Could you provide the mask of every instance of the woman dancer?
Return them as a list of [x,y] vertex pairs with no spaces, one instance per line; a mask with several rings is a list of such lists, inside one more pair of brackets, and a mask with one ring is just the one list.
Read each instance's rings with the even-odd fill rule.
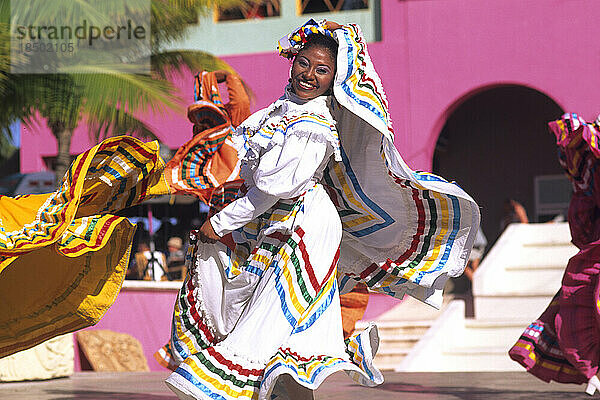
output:
[[371,386],[383,382],[382,374],[371,364],[379,342],[374,325],[343,342],[338,291],[349,291],[357,281],[364,281],[369,287],[401,298],[406,292],[432,305],[439,305],[445,278],[462,273],[477,230],[480,215],[472,199],[455,185],[433,175],[413,172],[405,165],[395,149],[385,96],[367,53],[358,27],[326,23],[317,24],[312,20],[280,41],[280,54],[293,58],[289,84],[279,100],[248,118],[233,135],[240,148],[241,176],[246,182],[238,199],[210,218],[199,230],[190,270],[176,301],[170,343],[159,353],[174,371],[166,383],[182,399],[268,399],[275,387],[276,395],[293,399],[312,398],[312,393],[329,374],[343,369],[362,384]]
[[510,357],[524,366],[530,373],[547,382],[553,380],[563,383],[588,383],[586,392],[591,395],[600,387],[600,382],[597,377],[600,359],[600,262],[600,161],[600,148],[597,143],[600,138],[600,118],[593,123],[588,123],[576,114],[565,114],[562,118],[549,124],[550,129],[556,136],[558,148],[559,161],[572,183],[573,195],[569,206],[568,219],[573,243],[581,250],[568,261],[562,282],[562,286],[542,315],[527,328],[509,352]]

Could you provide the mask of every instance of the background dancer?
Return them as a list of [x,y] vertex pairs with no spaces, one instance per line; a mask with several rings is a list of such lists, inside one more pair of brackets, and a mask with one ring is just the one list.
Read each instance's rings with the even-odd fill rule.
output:
[[[165,176],[173,192],[177,194],[193,194],[203,202],[219,209],[232,200],[240,185],[237,152],[231,141],[231,134],[236,127],[250,115],[250,94],[239,77],[227,71],[219,71],[210,72],[204,71],[195,76],[194,93],[195,103],[188,107],[188,118],[193,124],[193,138],[180,147],[174,156],[167,164]],[[229,102],[224,104],[217,85],[221,82],[227,83]],[[214,196],[215,188],[218,188]]]
[[588,383],[586,391],[591,396],[600,385],[597,375],[600,361],[600,282],[600,148],[598,144],[600,137],[600,118],[593,123],[588,123],[576,114],[565,114],[561,119],[549,123],[550,130],[555,134],[558,148],[559,161],[572,183],[573,193],[568,212],[568,220],[573,242],[580,250],[568,263],[562,280],[562,286],[542,315],[527,328],[509,352],[510,357],[524,366],[529,372],[548,383],[552,380],[563,383]]

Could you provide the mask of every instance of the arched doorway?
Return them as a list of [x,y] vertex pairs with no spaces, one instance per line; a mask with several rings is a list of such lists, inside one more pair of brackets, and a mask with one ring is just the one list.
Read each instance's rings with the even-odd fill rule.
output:
[[547,128],[548,122],[559,117],[564,112],[552,99],[540,92],[527,87],[513,85],[491,88],[473,95],[456,108],[448,118],[439,136],[433,158],[433,171],[449,179],[455,180],[480,204],[482,216],[482,228],[490,244],[499,236],[504,200],[510,198],[519,201],[527,211],[530,221],[535,221],[534,180],[536,176],[563,174],[557,160],[554,137]]

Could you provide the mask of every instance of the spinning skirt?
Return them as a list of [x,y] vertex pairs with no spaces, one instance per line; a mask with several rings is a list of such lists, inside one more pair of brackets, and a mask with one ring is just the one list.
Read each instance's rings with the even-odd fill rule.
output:
[[552,380],[563,383],[584,383],[597,373],[600,360],[600,298],[599,294],[600,254],[600,242],[595,242],[583,247],[580,252],[570,259],[564,274],[561,288],[543,314],[527,328],[509,352],[510,357],[524,366],[530,373],[547,382]]
[[114,301],[120,289],[125,275],[130,254],[131,241],[135,228],[126,218],[110,214],[152,197],[170,192],[162,175],[164,164],[158,155],[158,142],[144,143],[134,138],[125,136],[108,139],[77,157],[64,177],[60,188],[52,193],[12,197],[0,196],[0,357],[31,347],[47,339],[93,325],[98,322]]
[[193,252],[193,265],[179,293],[174,312],[171,341],[160,352],[163,362],[175,370],[166,382],[181,399],[268,399],[280,374],[289,374],[295,381],[309,389],[316,389],[325,378],[336,371],[345,370],[360,383],[373,386],[383,381],[381,373],[373,367],[372,360],[379,344],[376,329],[373,325],[365,331],[343,341],[337,274],[341,226],[336,210],[322,187],[317,185],[298,198],[280,201],[263,215],[215,244],[198,244]]

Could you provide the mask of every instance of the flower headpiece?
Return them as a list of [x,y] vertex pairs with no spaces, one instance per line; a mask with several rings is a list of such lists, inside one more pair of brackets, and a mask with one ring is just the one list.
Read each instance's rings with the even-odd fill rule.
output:
[[327,29],[326,21],[315,22],[312,18],[303,25],[289,34],[281,38],[278,42],[278,51],[281,56],[288,58],[294,57],[299,51],[303,44],[307,42],[307,39],[310,35],[319,33],[334,38],[332,32]]

